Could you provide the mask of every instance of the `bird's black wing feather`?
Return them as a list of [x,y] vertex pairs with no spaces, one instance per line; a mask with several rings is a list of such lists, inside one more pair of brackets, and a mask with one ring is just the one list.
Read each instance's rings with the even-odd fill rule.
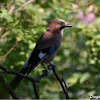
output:
[[[27,72],[28,75],[37,65],[38,65],[45,59],[49,56],[48,53],[50,49],[51,48],[46,48],[45,49],[41,49],[41,50],[38,49],[34,49],[30,56],[28,61],[29,69]],[[39,55],[42,51],[43,54],[47,54],[41,59],[40,59]]]

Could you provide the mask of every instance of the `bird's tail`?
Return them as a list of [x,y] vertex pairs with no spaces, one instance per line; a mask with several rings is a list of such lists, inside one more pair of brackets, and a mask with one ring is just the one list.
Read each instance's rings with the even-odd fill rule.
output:
[[[16,89],[22,79],[22,77],[18,75],[17,75],[11,83],[10,86],[13,88],[11,89]],[[25,74],[27,73],[28,69],[28,65],[27,61],[28,63],[28,59],[23,66],[20,72],[20,73]]]
[[[27,75],[38,65],[46,58],[49,56],[47,54],[44,58],[43,57],[41,61],[40,59],[36,61],[32,60],[35,61],[31,63],[33,64],[29,64],[29,59],[27,59],[27,60],[23,66],[20,72],[20,73],[25,74],[27,73]],[[22,79],[22,77],[18,75],[17,75],[13,81],[12,81],[10,85],[12,88],[12,89],[16,89],[16,88]]]

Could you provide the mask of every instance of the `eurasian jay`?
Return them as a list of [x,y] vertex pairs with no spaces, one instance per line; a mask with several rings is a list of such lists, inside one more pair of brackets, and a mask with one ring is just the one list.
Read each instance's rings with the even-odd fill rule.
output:
[[[71,25],[67,24],[64,20],[60,19],[54,19],[50,21],[46,29],[46,32],[41,36],[37,42],[35,47],[31,53],[30,53],[29,57],[23,66],[20,72],[20,73],[25,74],[27,74],[28,75],[34,68],[40,64],[42,64],[45,68],[46,70],[46,67],[44,65],[45,63],[50,64],[56,55],[61,45],[62,40],[63,36],[63,32],[64,28],[68,27],[72,27]],[[14,90],[18,85],[22,78],[23,77],[17,76],[15,78],[10,85],[11,85],[11,86]]]

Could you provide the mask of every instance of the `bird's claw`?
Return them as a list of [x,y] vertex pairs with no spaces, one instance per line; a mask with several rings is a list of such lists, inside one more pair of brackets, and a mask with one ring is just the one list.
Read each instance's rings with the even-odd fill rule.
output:
[[44,72],[47,76],[49,72],[48,68],[47,70],[43,70],[43,74]]
[[53,63],[50,63],[49,67],[48,65],[48,69],[52,69],[52,67],[55,68],[56,67]]

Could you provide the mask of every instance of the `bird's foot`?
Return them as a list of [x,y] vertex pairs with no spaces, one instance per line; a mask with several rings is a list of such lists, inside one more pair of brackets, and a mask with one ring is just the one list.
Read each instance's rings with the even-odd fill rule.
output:
[[48,69],[52,69],[52,67],[55,68],[56,67],[53,63],[50,63],[49,67],[48,65]]
[[44,72],[42,73],[47,73],[48,74],[49,73],[49,69],[45,67],[46,66],[42,63],[41,62],[42,66],[46,69],[42,71]]
[[42,73],[45,73],[47,76],[49,74],[49,70],[47,69],[42,71],[44,72]]

